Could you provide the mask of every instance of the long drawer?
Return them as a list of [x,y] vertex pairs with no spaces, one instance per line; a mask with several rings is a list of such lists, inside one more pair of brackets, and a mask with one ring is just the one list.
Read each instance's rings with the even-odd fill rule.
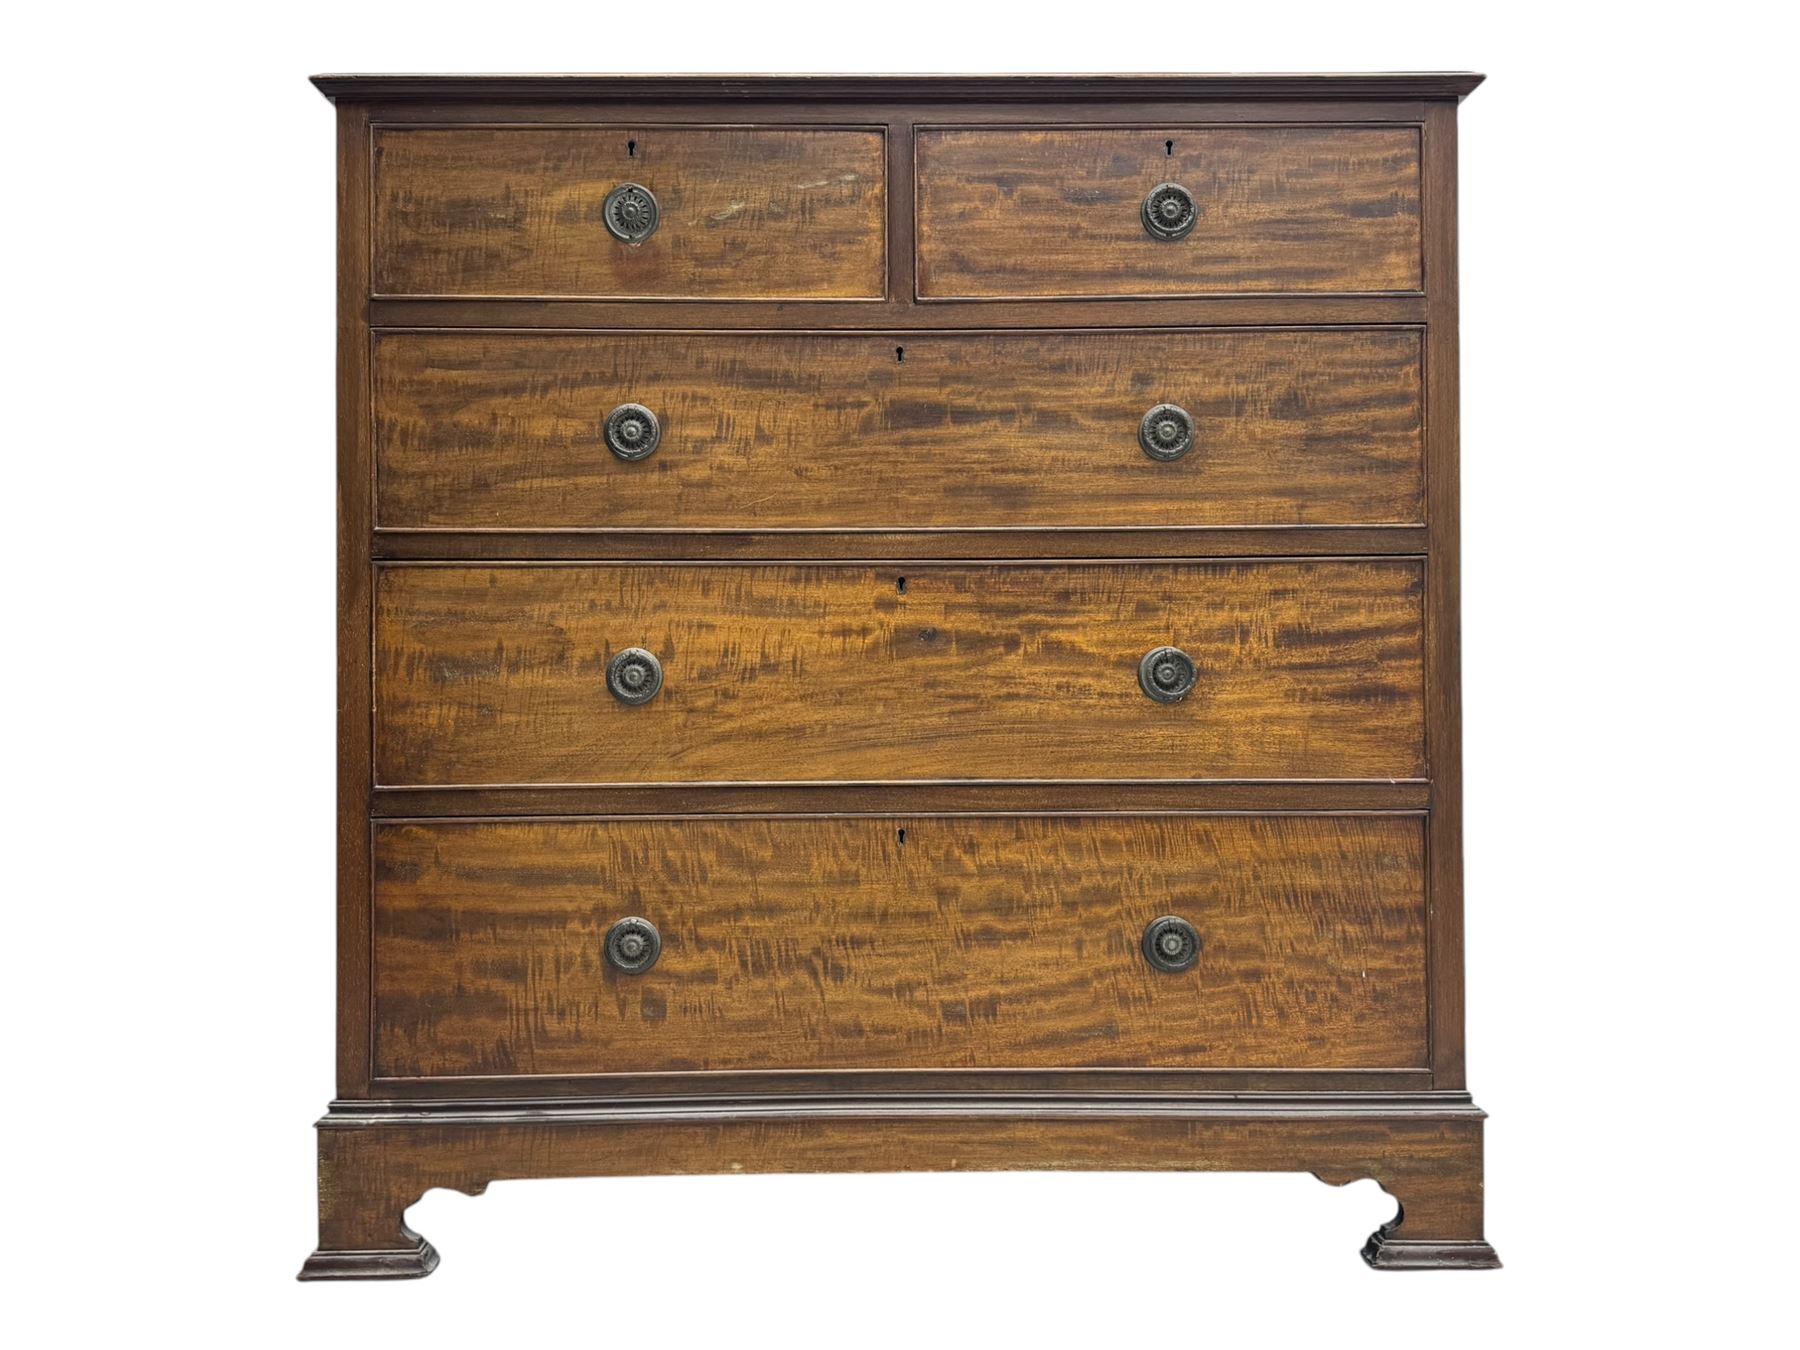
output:
[[816,781],[1411,778],[1425,775],[1422,562],[1396,559],[1190,563],[859,566],[668,564],[389,565],[378,572],[374,641],[376,781],[384,785],[568,784]]
[[1412,126],[925,128],[917,135],[917,251],[919,296],[926,299],[1121,297],[1223,293],[1318,293],[1413,292],[1423,288],[1419,130]]
[[[1419,1068],[1426,1059],[1424,826],[1418,815],[1382,816],[731,819],[395,823],[376,830],[373,977],[375,1071],[383,1078],[845,1068],[1229,1067],[1233,1068]],[[1168,944],[1160,968],[1145,955],[1145,930],[1167,916],[1186,945]],[[641,940],[609,958],[608,938],[623,919]]]
[[886,140],[881,128],[623,125],[377,128],[373,149],[373,285],[377,294],[401,296],[694,299],[875,299],[886,293]]
[[[392,528],[814,529],[1406,524],[1424,519],[1422,339],[1414,328],[954,334],[386,333],[376,339],[374,392],[379,524]],[[616,410],[636,407],[640,439],[625,440]],[[1157,409],[1169,409],[1177,439],[1160,442]]]

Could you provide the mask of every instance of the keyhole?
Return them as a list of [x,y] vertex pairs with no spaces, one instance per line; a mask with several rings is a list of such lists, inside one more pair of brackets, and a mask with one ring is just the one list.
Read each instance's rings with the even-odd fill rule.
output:
[[904,846],[906,842],[907,832],[905,828],[900,828],[897,832],[897,841],[900,846]]
[[628,140],[628,157],[635,157],[636,141],[634,140]]
[[907,580],[905,576],[899,576],[897,579],[897,593],[904,595],[907,591]]
[[1173,142],[1171,138],[1170,140],[1165,141],[1165,154],[1172,157],[1173,149]]
[[896,356],[897,362],[903,362],[905,349],[904,346],[896,346]]

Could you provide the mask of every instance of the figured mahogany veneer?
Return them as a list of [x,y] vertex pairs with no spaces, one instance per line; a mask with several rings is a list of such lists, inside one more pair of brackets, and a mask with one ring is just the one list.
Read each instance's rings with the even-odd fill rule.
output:
[[[1416,329],[1372,329],[958,334],[381,333],[374,351],[378,523],[417,529],[761,529],[1385,525],[1424,521],[1423,335]],[[601,432],[607,413],[624,402],[648,406],[661,422],[662,441],[650,458],[628,463],[609,452]],[[1159,463],[1140,449],[1139,422],[1158,403],[1176,403],[1195,418],[1195,447],[1179,459]]]
[[[926,566],[912,569],[770,566],[389,566],[378,575],[375,624],[376,777],[384,785],[983,779],[1408,779],[1425,775],[1422,568],[1415,559],[1281,563]],[[1150,649],[1172,641],[1198,665],[1195,690],[1174,706],[1146,698],[1137,665]],[[607,694],[607,662],[629,647],[646,648],[662,662],[665,686],[648,704],[630,706]]]
[[[1421,150],[1417,127],[1211,127],[1169,123],[1126,128],[921,128],[917,135],[918,293],[924,299],[1143,296],[1246,292],[1398,292],[1422,289]],[[1188,238],[1171,242],[1149,236],[1137,216],[1143,196],[1164,180],[1175,182],[1193,194],[1199,220]]]
[[330,76],[339,152],[338,1093],[318,1132],[320,1240],[303,1279],[418,1277],[439,1259],[403,1218],[425,1189],[525,1177],[952,1168],[1308,1170],[1335,1184],[1373,1176],[1401,1203],[1362,1254],[1386,1270],[1496,1266],[1483,1232],[1482,1119],[1467,1092],[1463,1030],[1454,107],[1476,75],[959,77]]
[[[1424,823],[1420,816],[906,818],[396,823],[379,827],[374,850],[376,1071],[383,1077],[555,1075],[752,1069],[1118,1067],[1416,1068],[1425,1062]],[[1172,977],[1148,966],[1138,948],[1146,924],[1171,911],[1195,924],[1204,948],[1198,978]],[[644,916],[660,930],[664,948],[650,979],[610,969],[601,950],[608,928],[624,915]]]
[[[886,146],[884,128],[677,127],[645,120],[607,125],[383,128],[374,134],[374,288],[381,295],[823,299],[873,299],[885,293]],[[656,231],[641,243],[623,244],[608,233],[601,216],[607,193],[621,183],[636,183],[654,194],[662,215]]]

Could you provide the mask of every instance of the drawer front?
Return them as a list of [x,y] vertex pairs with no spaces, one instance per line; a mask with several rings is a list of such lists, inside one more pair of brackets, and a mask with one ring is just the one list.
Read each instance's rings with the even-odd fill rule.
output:
[[[1018,1068],[1061,1067],[1414,1068],[1426,1064],[1424,830],[1420,816],[727,819],[406,823],[379,826],[375,839],[374,1026],[377,1076],[408,1077],[921,1067]],[[1145,926],[1170,913],[1193,925],[1199,959],[1176,973],[1152,968],[1140,948]],[[660,935],[660,954],[649,970],[624,974],[605,955],[609,928],[626,916],[648,920]]]
[[[1188,564],[887,566],[651,565],[384,566],[377,579],[375,656],[377,782],[387,785],[676,783],[843,780],[1405,778],[1423,776],[1422,563],[1403,559]],[[662,685],[647,702],[627,703],[609,692],[609,666],[630,648],[647,649],[661,665]],[[1168,644],[1191,661],[1192,691],[1175,703],[1148,697],[1140,678],[1181,676],[1180,663],[1156,663],[1141,677],[1142,658]]]
[[[375,398],[380,523],[389,528],[862,528],[1407,524],[1424,518],[1422,337],[1413,329],[967,334],[670,334],[392,333],[376,341]],[[1192,432],[1177,458],[1153,458],[1141,442],[1146,414],[1167,403],[1188,413]],[[658,441],[642,459],[609,447],[608,415],[634,403],[655,415]]]
[[[886,280],[885,134],[878,129],[587,126],[391,128],[376,131],[373,211],[374,287],[379,295],[678,299],[881,298]],[[608,226],[607,197],[623,184],[648,189],[658,210],[655,230],[642,240],[616,238]],[[634,216],[621,218],[630,232],[644,221],[641,204]]]
[[[1415,127],[1184,127],[1129,129],[921,129],[917,138],[917,289],[922,298],[1036,298],[1268,293],[1412,292],[1422,289],[1419,133]],[[1145,198],[1167,182],[1184,189],[1191,203],[1191,229],[1181,238],[1156,238],[1145,223]]]

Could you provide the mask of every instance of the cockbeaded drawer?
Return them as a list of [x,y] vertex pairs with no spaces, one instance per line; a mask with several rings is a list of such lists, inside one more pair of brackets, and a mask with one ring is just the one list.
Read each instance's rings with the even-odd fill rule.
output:
[[1404,779],[1424,776],[1423,568],[1416,559],[1307,561],[876,566],[728,565],[387,566],[379,572],[374,629],[376,772],[383,786],[1040,779]]
[[396,333],[379,335],[374,350],[378,521],[388,529],[881,529],[1409,524],[1424,520],[1423,334],[1413,328],[1380,329],[973,333]]
[[635,125],[384,127],[374,131],[373,288],[380,295],[535,298],[873,299],[886,293],[886,139],[881,128]]
[[1410,1068],[1424,1057],[1424,824],[1419,816],[955,817],[416,823],[383,825],[376,830],[374,976],[377,1071],[392,1078],[807,1069],[1111,1067]]

